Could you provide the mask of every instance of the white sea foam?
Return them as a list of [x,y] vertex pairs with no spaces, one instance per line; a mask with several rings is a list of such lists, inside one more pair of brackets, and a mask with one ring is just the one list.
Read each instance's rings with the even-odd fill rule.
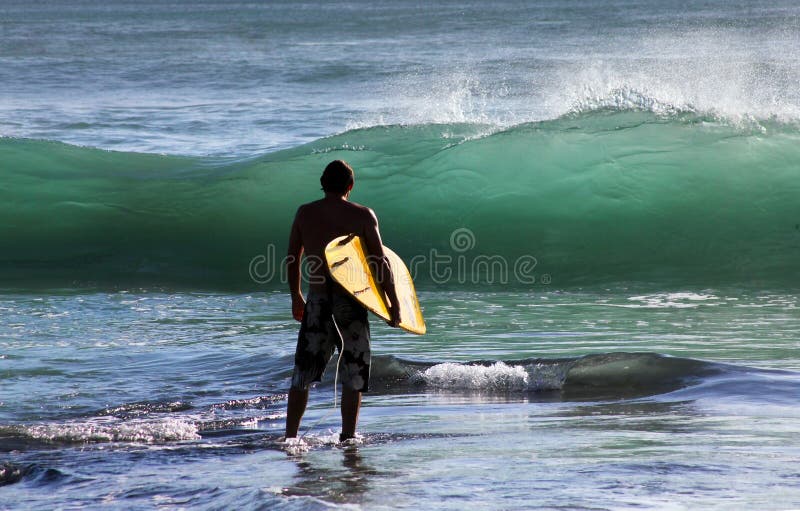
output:
[[365,439],[361,434],[356,433],[354,438],[349,439],[343,443],[339,441],[339,433],[329,430],[325,433],[305,433],[298,437],[294,438],[285,438],[282,442],[282,447],[288,454],[295,455],[302,454],[316,447],[342,445],[360,445],[364,443]]
[[628,298],[628,301],[636,303],[623,305],[622,307],[631,308],[695,308],[701,305],[715,305],[721,300],[713,294],[707,294],[688,292],[677,292],[675,293],[659,293],[647,295],[633,296]]
[[491,365],[444,363],[433,366],[415,376],[413,380],[423,383],[433,388],[484,391],[531,391],[561,389],[570,365],[568,364],[551,364],[511,365],[498,361]]
[[87,442],[120,442],[151,443],[200,439],[197,426],[191,422],[174,418],[138,420],[124,420],[105,417],[83,421],[76,421],[60,423],[48,423],[32,425],[22,428],[23,432],[32,438],[48,441]]
[[492,390],[523,390],[527,388],[528,375],[523,366],[510,366],[502,362],[497,362],[491,366],[456,364],[458,363],[445,363],[436,365],[426,370],[421,376],[425,383],[436,388],[457,389]]
[[497,362],[491,366],[456,364],[458,363],[445,363],[436,365],[421,373],[420,378],[427,384],[433,387],[451,389],[498,390],[523,390],[527,387],[528,375],[523,366],[510,366],[502,362]]

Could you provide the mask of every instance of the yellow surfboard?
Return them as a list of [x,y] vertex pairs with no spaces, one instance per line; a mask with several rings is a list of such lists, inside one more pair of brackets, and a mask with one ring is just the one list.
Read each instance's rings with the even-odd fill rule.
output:
[[[389,320],[390,316],[384,296],[367,262],[367,254],[359,237],[354,235],[338,237],[327,245],[325,251],[326,262],[333,279],[362,304],[383,319]],[[422,335],[427,331],[409,270],[398,255],[384,246],[384,252],[387,256],[394,280],[397,296],[400,303],[401,320],[399,326],[409,332]]]

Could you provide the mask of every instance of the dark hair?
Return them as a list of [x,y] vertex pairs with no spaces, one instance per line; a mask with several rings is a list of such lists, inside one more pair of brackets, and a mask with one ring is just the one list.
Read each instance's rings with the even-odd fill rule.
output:
[[354,173],[351,167],[343,160],[335,160],[327,165],[320,179],[323,191],[344,195],[348,189],[354,182]]

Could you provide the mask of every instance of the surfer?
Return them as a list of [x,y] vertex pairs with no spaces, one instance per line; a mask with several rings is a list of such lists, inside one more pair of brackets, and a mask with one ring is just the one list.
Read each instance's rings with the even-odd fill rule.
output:
[[[292,226],[286,263],[292,302],[292,316],[301,323],[295,357],[295,363],[287,406],[286,439],[296,437],[308,400],[309,384],[320,380],[325,368],[337,347],[342,351],[342,394],[341,405],[342,427],[340,442],[354,437],[363,392],[368,390],[370,363],[370,335],[366,309],[336,284],[328,275],[324,255],[326,245],[336,237],[351,234],[360,235],[375,266],[376,279],[391,303],[389,324],[396,327],[400,321],[400,313],[392,273],[384,253],[376,216],[370,208],[348,201],[354,182],[353,169],[343,160],[336,160],[327,165],[320,179],[325,198],[299,206]],[[309,277],[309,295],[304,299],[301,288],[301,258],[305,255]]]

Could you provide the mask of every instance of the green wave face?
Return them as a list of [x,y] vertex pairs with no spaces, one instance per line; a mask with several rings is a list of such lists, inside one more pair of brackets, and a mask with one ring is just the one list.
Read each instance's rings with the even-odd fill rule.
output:
[[489,127],[470,125],[391,126],[357,130],[249,160],[204,159],[110,152],[49,142],[14,139],[0,139],[0,237],[2,245],[0,275],[7,286],[50,285],[183,285],[201,288],[281,288],[279,266],[296,206],[321,196],[318,179],[324,166],[333,159],[346,159],[356,169],[356,184],[351,199],[374,208],[380,219],[384,241],[408,261],[419,285],[547,285],[556,287],[624,282],[642,282],[671,285],[741,282],[791,284],[800,281],[800,130],[782,124],[739,128],[688,114],[666,118],[636,111],[596,111],[491,133]]

